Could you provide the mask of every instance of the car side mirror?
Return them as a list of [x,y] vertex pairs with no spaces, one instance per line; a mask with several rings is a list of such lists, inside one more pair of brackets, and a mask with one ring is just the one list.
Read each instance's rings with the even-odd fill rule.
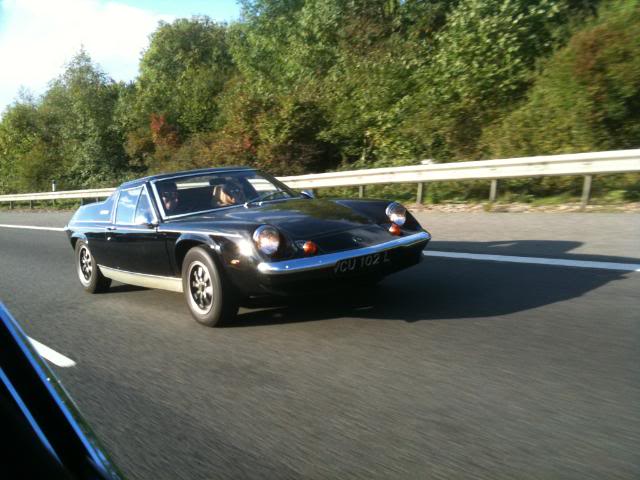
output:
[[312,190],[302,190],[301,193],[301,195],[307,198],[311,199],[315,198],[315,196]]

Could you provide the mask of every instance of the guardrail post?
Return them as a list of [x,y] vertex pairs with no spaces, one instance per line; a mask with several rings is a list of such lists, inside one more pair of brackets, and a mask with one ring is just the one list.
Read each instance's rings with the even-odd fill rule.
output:
[[423,204],[425,186],[425,182],[422,182],[418,183],[417,188],[416,203],[420,205]]
[[591,194],[592,175],[585,175],[584,178],[582,195],[581,202],[581,209],[585,209],[589,202]]
[[360,185],[358,188],[358,194],[359,198],[363,198],[365,194],[365,187],[364,185]]
[[491,180],[490,193],[489,200],[492,204],[496,201],[497,195],[498,180],[497,179],[493,179]]
[[13,203],[11,200],[9,203],[9,208],[12,209],[13,209]]
[[32,209],[33,209],[33,202],[31,199],[29,202],[29,208]]

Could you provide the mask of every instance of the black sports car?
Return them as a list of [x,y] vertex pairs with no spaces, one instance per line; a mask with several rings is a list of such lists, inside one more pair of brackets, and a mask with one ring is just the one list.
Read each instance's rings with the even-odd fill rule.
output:
[[75,250],[78,277],[85,290],[92,293],[103,291],[109,287],[112,280],[134,285],[183,292],[192,315],[202,324],[212,326],[234,316],[242,298],[308,292],[355,282],[374,283],[386,275],[418,263],[430,236],[401,204],[378,200],[318,200],[309,192],[296,193],[271,176],[251,168],[215,168],[152,176],[122,184],[106,201],[80,207],[66,228],[72,246]]

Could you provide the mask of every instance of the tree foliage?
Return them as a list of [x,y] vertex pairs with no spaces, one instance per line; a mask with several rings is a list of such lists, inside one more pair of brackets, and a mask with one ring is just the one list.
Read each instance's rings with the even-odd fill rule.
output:
[[[413,163],[426,157],[442,161],[640,147],[640,10],[638,0],[406,0],[242,0],[242,19],[228,26],[201,16],[159,24],[141,58],[139,76],[128,84],[113,82],[82,50],[39,99],[23,95],[5,111],[0,121],[0,192],[45,189],[54,177],[64,188],[91,187],[146,173],[219,165],[256,165],[278,174]],[[552,185],[554,181],[522,181],[523,189]]]
[[541,152],[555,153],[632,148],[640,146],[640,10],[634,3],[612,5],[603,10],[599,17],[590,21],[587,26],[572,36],[567,45],[557,50],[540,71],[524,102],[520,106],[487,130],[484,141],[489,149],[500,156],[531,155]]

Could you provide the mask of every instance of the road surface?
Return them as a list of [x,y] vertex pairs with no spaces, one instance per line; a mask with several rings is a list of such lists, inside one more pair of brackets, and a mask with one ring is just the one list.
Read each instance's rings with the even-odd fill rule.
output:
[[[91,296],[83,292],[75,275],[72,251],[63,232],[0,227],[0,297],[32,338],[73,360],[73,367],[52,366],[126,477],[139,479],[460,478],[504,479],[521,478],[640,478],[640,272],[460,258],[426,256],[420,265],[391,277],[373,291],[355,290],[326,298],[241,310],[236,323],[226,328],[208,329],[191,320],[181,295],[115,284],[109,293]],[[433,235],[430,251],[620,263],[640,265],[640,215],[628,214],[419,214],[421,222]],[[63,227],[69,213],[0,212],[0,224]]]

